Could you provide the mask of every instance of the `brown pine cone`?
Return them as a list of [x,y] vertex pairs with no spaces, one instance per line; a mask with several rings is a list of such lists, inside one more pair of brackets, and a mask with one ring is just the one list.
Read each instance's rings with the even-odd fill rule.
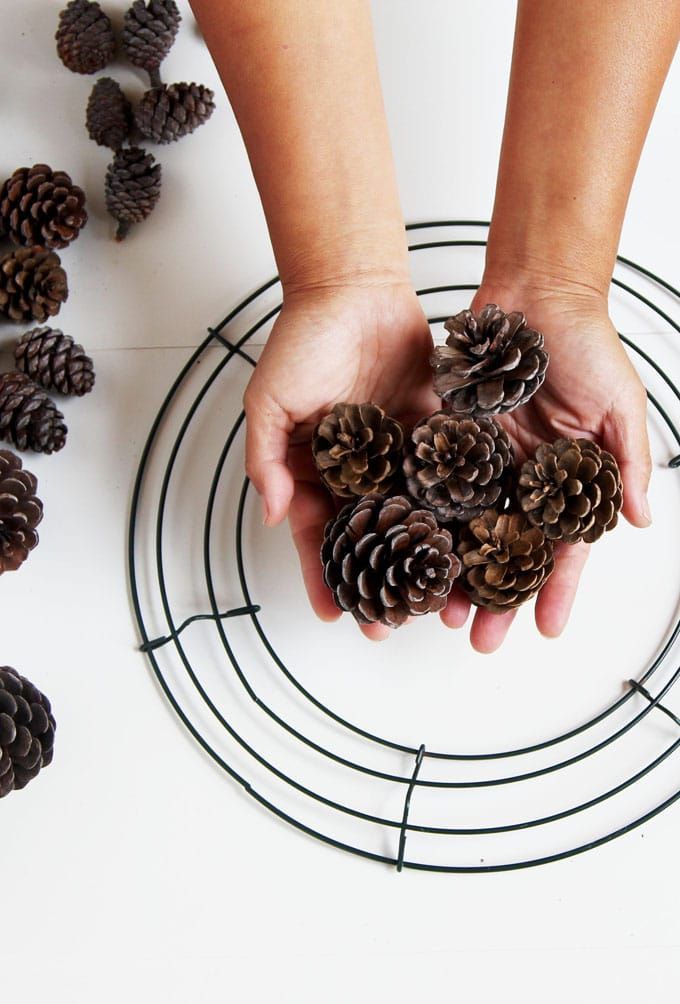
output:
[[433,510],[440,522],[454,520],[469,521],[491,506],[501,510],[507,501],[509,476],[513,453],[509,437],[501,425],[492,418],[459,419],[440,411],[417,423],[411,435],[403,465],[408,491],[417,502]]
[[143,95],[135,112],[135,122],[141,134],[156,143],[165,144],[175,141],[192,132],[209,119],[214,109],[214,93],[208,88],[199,84],[182,82],[153,88]]
[[92,358],[86,355],[81,345],[75,344],[72,338],[61,331],[46,326],[32,329],[24,333],[15,345],[14,354],[17,369],[25,373],[44,389],[56,389],[60,394],[82,396],[92,390],[95,380]]
[[142,222],[151,212],[159,199],[161,190],[161,167],[150,153],[138,147],[122,148],[108,167],[105,182],[105,198],[108,211],[119,223],[115,238],[121,241],[127,234],[132,224]]
[[415,509],[407,497],[397,496],[387,499],[373,494],[344,507],[336,518],[326,525],[321,553],[325,582],[333,592],[335,603],[341,610],[351,612],[358,622],[364,624],[378,621],[390,627],[398,627],[409,617],[442,610],[455,578],[460,570],[460,562],[453,552],[451,534],[438,526],[434,515],[428,511]]
[[125,14],[122,37],[124,52],[131,63],[147,71],[150,75],[152,86],[160,86],[159,67],[174,42],[181,20],[180,12],[174,0],[150,0],[145,5],[144,0],[136,0]]
[[15,244],[26,247],[39,246],[54,250],[64,248],[77,238],[87,221],[84,191],[74,183],[66,172],[52,170],[47,164],[36,164],[29,168],[23,167],[16,170],[0,189],[0,231]]
[[380,407],[371,403],[358,404],[337,403],[330,414],[325,416],[315,429],[312,441],[313,456],[322,479],[331,492],[340,497],[350,499],[373,493],[387,494],[391,489],[400,472],[404,434],[401,424],[387,415]]
[[459,583],[475,605],[482,606],[495,613],[503,613],[520,605],[530,599],[538,592],[553,570],[554,565],[552,545],[539,528],[532,526],[522,513],[500,514],[493,510],[486,511],[461,528],[457,551],[463,567]]
[[56,315],[68,297],[67,277],[57,254],[40,247],[18,248],[0,259],[0,311],[11,320],[18,322],[36,321],[42,323],[50,316]]
[[102,10],[98,3],[87,0],[71,0],[60,13],[58,29],[55,36],[57,43],[57,52],[65,66],[74,72],[84,74],[90,74],[103,69],[113,57],[115,50],[115,38],[110,19]]
[[0,797],[22,788],[38,775],[40,770],[51,763],[56,725],[49,699],[28,680],[8,666],[0,667]]
[[60,450],[65,444],[67,428],[63,421],[63,415],[57,409],[54,403],[28,376],[18,370],[0,374],[0,438],[11,441],[19,450],[31,449],[38,452],[51,453]]
[[592,441],[582,438],[577,439],[561,438],[551,444],[545,443],[539,445],[534,455],[523,464],[519,476],[518,500],[531,523],[541,529],[547,538],[573,544],[581,540],[591,543],[616,526],[623,499],[622,480],[615,458]]
[[466,309],[444,323],[449,334],[445,345],[436,347],[432,359],[435,389],[447,410],[458,415],[494,415],[510,411],[529,400],[543,382],[548,362],[542,334],[528,327],[522,312],[504,313],[496,304],[487,304],[478,315]]
[[37,487],[37,479],[32,473],[23,469],[21,459],[10,451],[0,449],[0,573],[17,570],[26,559],[30,551],[38,544],[38,534],[35,529],[43,517],[43,504],[35,494]]
[[117,81],[109,77],[101,77],[93,87],[87,104],[86,117],[86,127],[89,135],[97,144],[117,151],[129,136],[132,125],[132,107]]

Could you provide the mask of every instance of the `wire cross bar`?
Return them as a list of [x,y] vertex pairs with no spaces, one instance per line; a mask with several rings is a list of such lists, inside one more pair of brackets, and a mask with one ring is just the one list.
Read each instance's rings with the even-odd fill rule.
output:
[[240,347],[236,345],[223,336],[220,332],[213,328],[208,327],[207,331],[212,338],[220,342],[223,346],[229,350],[230,354],[237,354],[247,361],[250,365],[255,366],[256,362],[252,357]]
[[654,698],[645,687],[636,680],[631,679],[627,681],[631,686],[643,695],[652,705],[660,710],[670,717],[674,722],[680,726],[680,718],[659,702],[658,698]]
[[669,467],[675,469],[680,467],[680,454],[678,454],[669,461]]
[[261,608],[258,604],[250,604],[245,606],[214,614],[215,613],[196,614],[189,617],[168,635],[160,636],[146,641],[139,646],[139,650],[143,652],[151,652],[173,640],[188,626],[195,621],[208,620],[220,620],[247,615],[259,612]]
[[425,745],[421,744],[417,752],[412,776],[406,792],[401,826],[397,861],[396,865],[397,871],[401,872],[403,865],[409,812],[412,793],[416,783],[425,752]]

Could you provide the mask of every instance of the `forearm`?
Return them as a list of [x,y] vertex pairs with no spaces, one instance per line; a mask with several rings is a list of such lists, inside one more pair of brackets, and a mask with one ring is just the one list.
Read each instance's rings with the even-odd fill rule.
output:
[[216,64],[243,135],[266,216],[279,271],[286,291],[302,286],[322,286],[383,276],[399,281],[407,278],[407,253],[376,64],[367,0],[345,0],[339,4],[306,0],[190,0]]
[[609,286],[628,197],[644,140],[680,34],[680,3],[676,0],[616,0],[520,0],[503,144],[487,259],[487,282],[500,283],[509,271],[549,282],[559,277],[565,284],[604,295]]

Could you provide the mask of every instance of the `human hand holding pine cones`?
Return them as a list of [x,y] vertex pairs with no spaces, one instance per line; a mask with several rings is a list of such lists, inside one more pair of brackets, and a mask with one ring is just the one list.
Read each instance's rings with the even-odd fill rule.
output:
[[[651,471],[651,463],[646,423],[646,392],[609,319],[605,297],[590,291],[560,290],[556,282],[553,288],[483,286],[475,298],[472,309],[479,309],[490,300],[525,311],[529,323],[543,332],[551,361],[541,391],[522,407],[499,418],[513,440],[519,464],[542,442],[552,442],[560,437],[593,439],[617,458],[623,481],[623,515],[635,526],[646,527],[651,520],[646,494]],[[539,594],[535,608],[536,623],[541,633],[551,638],[560,634],[567,621],[590,545],[583,543],[555,545],[555,570]],[[497,615],[481,609],[476,612],[471,632],[471,644],[480,651],[491,652],[502,643],[516,612]],[[470,601],[455,589],[442,618],[453,628],[466,623]]]
[[[436,409],[438,401],[433,392],[429,357],[433,348],[429,328],[414,292],[406,282],[385,279],[319,290],[297,292],[287,297],[245,395],[247,426],[246,467],[249,476],[263,500],[265,525],[274,526],[288,516],[313,610],[324,620],[335,620],[341,615],[323,581],[319,554],[324,526],[335,510],[331,495],[322,484],[312,459],[310,441],[315,424],[339,401],[378,401],[391,415],[409,424]],[[390,629],[378,623],[362,626],[362,631],[373,640],[387,637]]]

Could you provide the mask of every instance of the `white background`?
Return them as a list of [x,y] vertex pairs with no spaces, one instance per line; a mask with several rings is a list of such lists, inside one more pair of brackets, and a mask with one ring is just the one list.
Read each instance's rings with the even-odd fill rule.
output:
[[[98,373],[94,395],[64,404],[70,437],[62,454],[24,459],[39,478],[46,511],[39,547],[20,572],[0,579],[0,663],[13,665],[51,695],[58,723],[55,763],[28,788],[0,802],[1,1000],[106,1001],[311,1001],[447,999],[599,1002],[667,999],[680,959],[676,855],[680,826],[677,806],[605,847],[562,862],[510,873],[442,876],[395,870],[334,851],[285,826],[251,801],[204,756],[172,715],[138,650],[126,579],[126,523],[133,478],[149,427],[168,386],[206,330],[274,270],[266,229],[238,130],[186,3],[180,35],[163,69],[164,80],[198,80],[215,88],[218,108],[207,125],[182,143],[157,150],[164,172],[162,199],[151,218],[119,246],[103,209],[102,184],[108,153],[88,140],[82,121],[91,79],[70,74],[55,58],[53,36],[60,4],[43,0],[5,0],[0,15],[1,174],[38,161],[69,172],[87,191],[91,218],[81,238],[62,254],[72,292],[56,323],[90,350]],[[348,624],[323,629],[306,610],[285,530],[258,535],[254,506],[247,519],[247,548],[266,627],[309,685],[352,718],[418,744],[425,734],[443,748],[487,749],[548,735],[608,703],[653,652],[677,608],[678,478],[664,468],[671,446],[657,422],[651,422],[656,466],[651,495],[656,525],[644,534],[623,527],[594,555],[569,630],[558,643],[538,640],[525,610],[504,652],[487,660],[470,653],[465,638],[422,623],[407,637],[372,648]],[[514,5],[504,2],[374,2],[377,46],[406,220],[489,217],[511,48]],[[659,106],[633,190],[620,250],[678,284],[677,183],[680,65],[676,60]],[[245,375],[239,369],[203,422],[203,440],[192,439],[168,523],[177,540],[172,577],[180,617],[205,601],[191,555],[201,541],[190,508],[238,407]],[[678,377],[678,346],[647,314],[614,304],[624,330],[638,334]],[[640,725],[639,751],[648,759],[677,737],[673,723],[655,711]],[[475,279],[480,259],[472,257],[438,260],[438,279]],[[666,779],[636,795],[638,815],[677,786],[672,757]],[[135,97],[145,88],[144,76],[119,63],[109,69]],[[226,603],[237,602],[232,565],[226,560],[219,577]],[[525,818],[533,810],[500,798],[494,817]],[[7,351],[20,328],[1,325],[0,348]],[[507,845],[507,858],[527,856],[522,839]],[[119,23],[126,3],[110,0],[106,6]],[[600,832],[621,823],[613,807]],[[201,628],[189,630],[200,660]],[[383,852],[394,855],[395,833],[391,832]],[[220,503],[226,521],[233,492]],[[379,810],[399,814],[396,802]]]

